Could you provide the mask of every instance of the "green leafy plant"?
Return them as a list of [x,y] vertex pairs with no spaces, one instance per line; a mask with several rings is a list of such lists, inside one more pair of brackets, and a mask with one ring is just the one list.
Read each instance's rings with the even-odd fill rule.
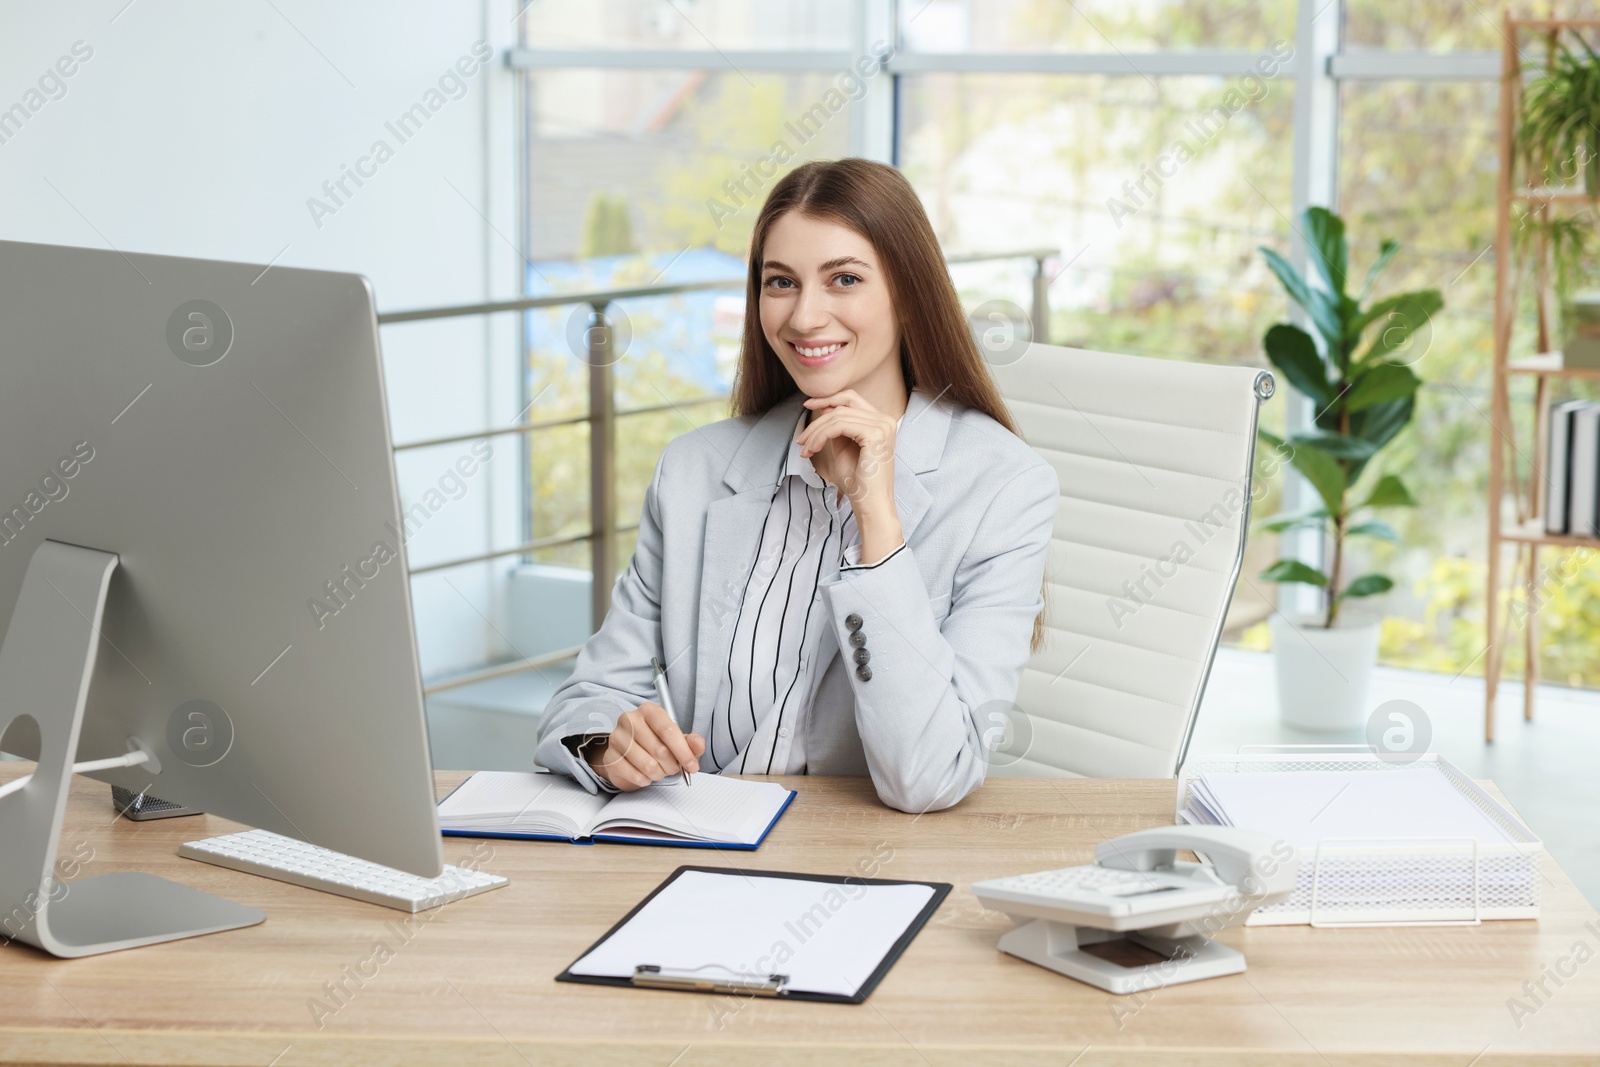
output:
[[1553,270],[1554,293],[1561,302],[1569,298],[1583,285],[1592,283],[1592,274],[1586,269],[1594,230],[1593,219],[1586,207],[1583,214],[1546,218],[1540,213],[1529,212],[1523,215],[1516,233],[1518,252],[1544,257]]
[[[1571,301],[1581,288],[1592,284],[1591,249],[1594,227],[1592,210],[1587,208],[1579,215],[1548,215],[1544,205],[1525,206],[1518,216],[1514,233],[1517,252],[1533,261],[1538,283],[1532,294],[1537,330],[1535,343],[1539,352],[1547,351],[1561,340],[1553,336],[1553,326],[1564,338],[1573,326]],[[1556,321],[1553,325],[1546,297],[1546,291],[1555,301]]]
[[1444,305],[1437,289],[1401,293],[1366,304],[1375,282],[1400,249],[1396,241],[1384,239],[1357,295],[1347,294],[1348,248],[1343,220],[1322,207],[1310,207],[1303,216],[1313,281],[1309,281],[1276,250],[1260,247],[1269,267],[1312,325],[1315,334],[1283,322],[1269,328],[1262,341],[1269,361],[1292,385],[1311,399],[1316,411],[1312,429],[1280,438],[1264,430],[1259,435],[1308,479],[1322,505],[1301,513],[1273,516],[1260,526],[1275,533],[1308,526],[1329,531],[1326,570],[1292,559],[1281,559],[1261,574],[1270,581],[1311,584],[1325,593],[1324,627],[1334,626],[1344,600],[1387,592],[1394,584],[1388,576],[1372,572],[1347,580],[1346,540],[1352,537],[1397,541],[1390,525],[1364,512],[1416,503],[1398,475],[1384,473],[1363,495],[1356,488],[1372,459],[1411,421],[1420,380],[1410,367],[1424,350],[1432,318]]
[[1600,56],[1579,34],[1570,35],[1583,49],[1575,53],[1563,37],[1552,35],[1547,61],[1523,91],[1520,123],[1514,137],[1529,175],[1543,174],[1539,184],[1556,185],[1572,180],[1581,170],[1583,186],[1591,198],[1600,197]]

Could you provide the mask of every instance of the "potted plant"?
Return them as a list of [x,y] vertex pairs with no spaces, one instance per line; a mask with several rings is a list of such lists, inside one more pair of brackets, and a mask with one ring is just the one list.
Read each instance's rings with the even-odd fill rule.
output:
[[1351,539],[1397,540],[1393,528],[1371,513],[1416,503],[1400,478],[1391,472],[1363,478],[1377,454],[1410,422],[1420,381],[1411,366],[1424,353],[1431,317],[1443,307],[1438,290],[1408,292],[1367,303],[1374,284],[1400,248],[1394,240],[1384,240],[1356,296],[1347,292],[1348,247],[1342,219],[1322,207],[1312,207],[1302,215],[1312,279],[1308,281],[1280,253],[1261,247],[1269,267],[1312,325],[1313,333],[1286,322],[1271,326],[1262,339],[1268,360],[1315,406],[1312,428],[1281,439],[1263,429],[1259,437],[1306,477],[1320,504],[1300,513],[1271,516],[1259,528],[1276,532],[1308,527],[1324,530],[1324,566],[1284,557],[1261,574],[1273,582],[1306,584],[1321,590],[1322,608],[1314,615],[1293,619],[1278,611],[1270,619],[1281,712],[1286,723],[1311,729],[1334,730],[1361,725],[1367,713],[1367,687],[1376,658],[1381,618],[1349,607],[1349,602],[1389,591],[1394,582],[1377,571],[1352,577]]
[[1542,67],[1531,67],[1532,77],[1522,91],[1520,119],[1514,137],[1528,176],[1539,174],[1538,185],[1561,186],[1582,175],[1580,184],[1591,199],[1600,199],[1600,57],[1580,33],[1570,35],[1582,47],[1582,55],[1573,51],[1562,36],[1553,32],[1548,41],[1546,59]]

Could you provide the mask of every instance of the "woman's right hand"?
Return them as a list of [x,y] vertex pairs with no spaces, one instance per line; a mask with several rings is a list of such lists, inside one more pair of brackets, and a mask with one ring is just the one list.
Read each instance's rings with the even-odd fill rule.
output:
[[585,757],[591,767],[609,783],[624,791],[634,791],[681,772],[697,773],[699,769],[697,757],[705,752],[705,741],[696,733],[684,734],[672,717],[658,704],[649,701],[633,710],[623,713],[603,745],[595,745],[585,751]]

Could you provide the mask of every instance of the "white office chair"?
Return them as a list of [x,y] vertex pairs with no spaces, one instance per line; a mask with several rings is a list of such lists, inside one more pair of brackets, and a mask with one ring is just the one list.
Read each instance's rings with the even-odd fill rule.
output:
[[1275,391],[1272,374],[1252,368],[1142,358],[1035,344],[993,374],[1024,437],[1059,473],[1062,496],[1047,568],[1046,644],[1025,669],[1016,703],[1023,713],[991,765],[995,775],[1172,777],[1185,755],[1241,565],[1248,522],[1258,406]]

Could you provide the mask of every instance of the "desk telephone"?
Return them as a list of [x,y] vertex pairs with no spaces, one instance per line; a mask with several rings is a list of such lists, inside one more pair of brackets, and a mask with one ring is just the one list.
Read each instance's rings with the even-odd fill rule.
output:
[[[1122,994],[1245,971],[1245,960],[1241,953],[1210,941],[1208,935],[1243,922],[1258,907],[1287,899],[1296,887],[1299,861],[1293,846],[1267,835],[1231,827],[1173,826],[1140,831],[1100,843],[1096,850],[1096,864],[989,880],[972,886],[977,899],[990,909],[1004,912],[1019,924],[1000,939],[1000,950],[1116,994]],[[1211,862],[1190,862],[1177,859],[1178,849],[1193,850]]]

